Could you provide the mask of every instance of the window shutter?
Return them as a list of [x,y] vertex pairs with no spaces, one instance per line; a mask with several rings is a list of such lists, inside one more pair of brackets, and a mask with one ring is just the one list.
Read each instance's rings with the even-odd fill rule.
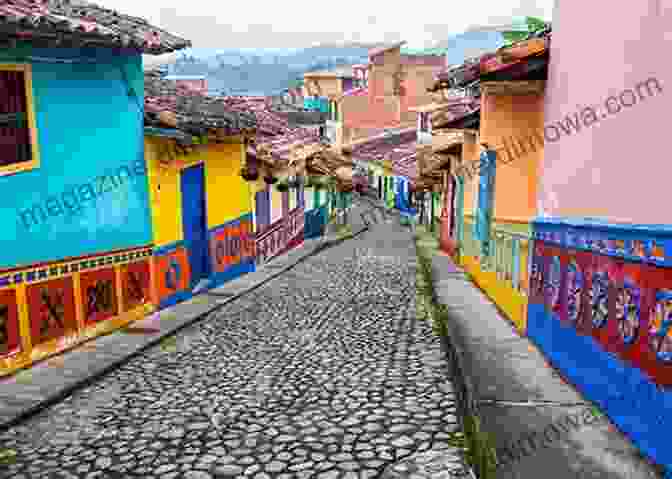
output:
[[30,136],[27,114],[27,98],[25,86],[25,74],[21,71],[0,71],[0,166],[5,166],[17,163],[26,162],[32,160]]

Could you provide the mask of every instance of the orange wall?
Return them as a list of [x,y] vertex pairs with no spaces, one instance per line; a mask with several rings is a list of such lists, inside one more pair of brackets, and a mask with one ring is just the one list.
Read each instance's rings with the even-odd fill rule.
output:
[[[543,159],[543,138],[534,135],[535,132],[543,131],[544,111],[543,95],[494,95],[483,94],[482,101],[480,131],[480,142],[485,142],[497,151],[498,163],[496,173],[494,219],[502,221],[511,220],[527,221],[535,216],[540,166]],[[519,154],[509,148],[513,159],[508,155],[504,145],[505,139],[510,145],[513,139],[526,142],[526,152]],[[530,137],[534,142],[535,148],[528,147]]]

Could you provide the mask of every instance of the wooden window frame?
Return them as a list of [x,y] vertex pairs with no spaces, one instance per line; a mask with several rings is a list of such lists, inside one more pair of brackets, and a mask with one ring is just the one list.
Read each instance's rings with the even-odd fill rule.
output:
[[34,104],[34,99],[32,81],[32,68],[30,64],[8,64],[0,63],[0,71],[17,71],[23,73],[26,102],[26,112],[30,139],[31,155],[31,160],[26,162],[22,162],[4,166],[0,166],[0,176],[5,176],[40,168],[40,156],[37,132],[36,119]]

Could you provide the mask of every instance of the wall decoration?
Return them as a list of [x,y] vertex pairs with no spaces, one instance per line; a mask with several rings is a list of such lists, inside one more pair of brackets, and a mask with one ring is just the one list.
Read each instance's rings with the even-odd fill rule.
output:
[[154,256],[156,277],[157,298],[162,305],[164,304],[177,294],[184,293],[189,290],[190,280],[190,271],[187,250],[182,244],[157,249]]
[[546,248],[544,244],[537,242],[534,246],[534,250],[533,261],[531,266],[530,285],[531,295],[530,300],[531,302],[540,303],[544,302],[544,286],[546,283],[546,276],[548,257],[545,253]]
[[556,249],[550,250],[553,255],[550,260],[548,267],[548,274],[546,275],[545,294],[545,304],[548,310],[554,314],[559,315],[560,311],[560,291],[563,273],[563,270],[558,252]]
[[13,289],[0,290],[0,357],[16,353],[20,350],[20,346],[18,318],[18,306],[16,300],[16,291]]
[[610,281],[608,273],[605,271],[596,271],[592,273],[590,294],[591,316],[592,324],[594,328],[601,328],[605,326],[608,320],[609,313],[608,308],[609,289]]
[[668,289],[656,290],[654,300],[655,302],[651,312],[649,335],[649,345],[658,360],[664,363],[672,364],[672,290]]
[[621,340],[627,345],[632,344],[638,336],[640,323],[640,313],[642,293],[638,285],[630,277],[626,277],[621,287],[618,288],[616,296],[616,319]]
[[120,270],[122,281],[122,292],[124,311],[129,311],[149,302],[150,286],[150,268],[148,259],[142,261],[120,266]]
[[567,312],[568,320],[578,328],[582,326],[584,302],[584,295],[586,282],[584,276],[584,270],[577,262],[575,258],[571,258],[569,263],[567,273]]
[[252,230],[252,220],[248,215],[243,219],[239,219],[213,229],[210,233],[210,238],[211,258],[213,258],[213,271],[220,273],[225,271],[230,267],[250,260],[254,258],[254,240]]
[[37,345],[64,335],[76,328],[75,303],[73,281],[72,277],[66,277],[42,282],[29,285],[26,292],[31,330],[32,345]]
[[119,309],[115,277],[115,270],[111,268],[82,273],[80,277],[81,291],[83,296],[82,301],[84,308],[84,319],[86,323],[94,323],[108,319],[119,314]]

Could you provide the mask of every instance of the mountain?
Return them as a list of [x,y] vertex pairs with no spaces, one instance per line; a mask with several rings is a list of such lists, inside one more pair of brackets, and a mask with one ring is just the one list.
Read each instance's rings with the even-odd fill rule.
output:
[[305,72],[328,69],[343,65],[349,65],[368,62],[368,52],[381,44],[345,43],[347,44],[324,44],[301,49],[201,49],[191,48],[165,60],[168,73],[178,75],[205,75],[212,93],[263,95],[270,95],[278,93],[289,86],[297,77],[301,77]]
[[447,65],[458,65],[463,63],[467,59],[477,57],[485,53],[496,50],[505,44],[505,39],[500,31],[493,31],[492,27],[479,27],[451,37],[444,41],[437,44],[434,48],[439,48],[446,49]]

